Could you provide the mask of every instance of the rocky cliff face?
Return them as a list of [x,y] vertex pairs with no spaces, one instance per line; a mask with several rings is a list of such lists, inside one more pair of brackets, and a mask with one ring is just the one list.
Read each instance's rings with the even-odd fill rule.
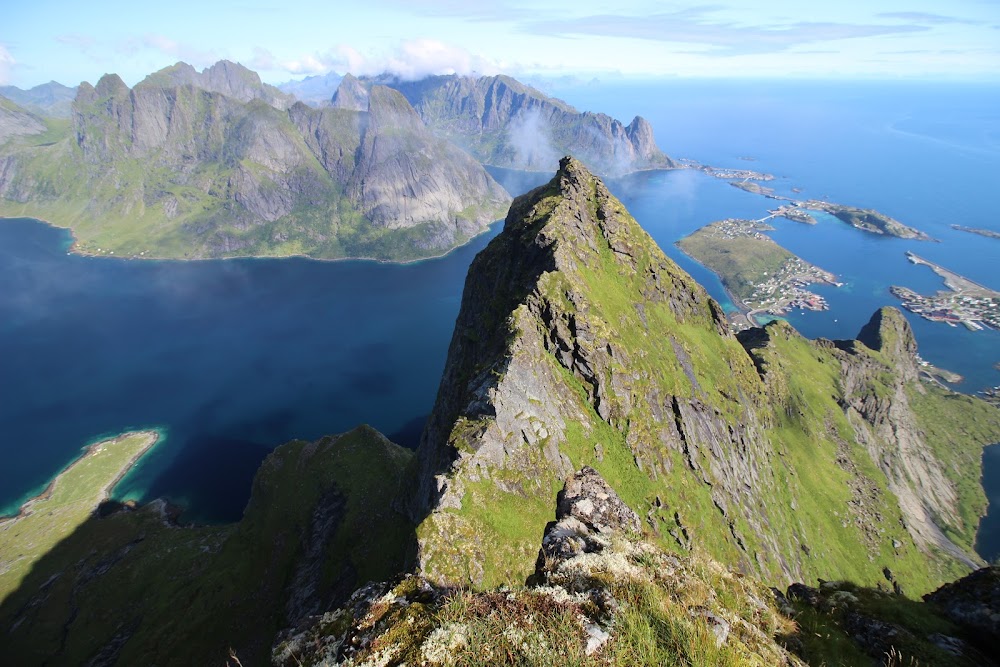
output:
[[[420,445],[413,517],[422,521],[418,530],[420,572],[433,581],[485,585],[527,577],[557,483],[574,469],[588,464],[624,490],[623,497],[667,547],[683,551],[700,546],[722,560],[776,581],[843,575],[874,584],[887,564],[912,588],[925,590],[978,561],[967,542],[957,548],[942,530],[973,531],[983,501],[965,498],[963,510],[937,515],[958,503],[957,489],[921,432],[921,423],[899,392],[919,391],[912,370],[912,337],[898,312],[879,313],[862,336],[882,352],[858,343],[809,342],[782,323],[734,339],[717,304],[658,249],[618,202],[578,161],[565,158],[554,181],[514,201],[503,232],[471,265],[439,395]],[[993,413],[987,435],[939,434],[940,447],[977,451],[1000,433],[1000,420]],[[941,406],[949,397],[925,392],[922,399]]]
[[74,227],[83,250],[113,250],[118,254],[169,257],[306,254],[321,257],[356,256],[403,260],[440,253],[484,230],[505,208],[510,198],[482,167],[461,150],[432,135],[400,94],[378,86],[362,109],[312,109],[300,103],[285,109],[290,100],[241,66],[223,61],[200,73],[182,63],[154,74],[130,90],[117,75],[106,75],[94,86],[82,84],[73,106],[72,136],[53,144],[9,151],[0,175],[0,210],[13,210]]
[[367,111],[369,104],[369,97],[368,88],[359,80],[351,74],[347,74],[341,80],[330,101],[331,105],[336,108],[341,108],[358,111]]
[[957,488],[945,474],[943,465],[926,441],[909,399],[908,386],[920,392],[915,357],[917,346],[908,322],[897,309],[883,308],[875,313],[859,334],[858,341],[839,344],[849,354],[843,361],[842,404],[860,442],[864,444],[874,462],[886,476],[890,489],[898,499],[909,532],[921,547],[942,549],[973,567],[979,566],[980,561],[969,557],[946,536],[945,530],[962,532]]
[[657,148],[648,122],[638,116],[627,126],[604,114],[577,111],[569,105],[506,76],[481,77],[437,76],[414,82],[382,81],[402,92],[429,126],[463,146],[484,163],[509,168],[547,171],[554,170],[561,155],[573,155],[597,174],[616,176],[642,169],[676,167],[675,163]]

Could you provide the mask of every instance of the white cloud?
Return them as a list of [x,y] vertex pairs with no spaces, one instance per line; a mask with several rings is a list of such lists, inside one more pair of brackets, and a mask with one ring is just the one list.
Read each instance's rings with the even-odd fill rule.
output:
[[172,39],[160,34],[148,33],[142,37],[142,45],[197,67],[208,66],[220,59],[213,51],[202,50]]
[[0,44],[0,85],[6,85],[9,80],[10,70],[17,62],[4,45]]
[[418,39],[402,43],[396,53],[389,57],[381,69],[406,80],[416,80],[430,75],[443,74],[493,74],[500,71],[500,64],[471,53],[464,49],[431,39]]
[[391,52],[365,54],[349,45],[341,44],[323,52],[315,52],[287,59],[278,58],[266,48],[254,47],[250,67],[262,70],[279,70],[295,75],[308,75],[323,74],[333,71],[358,75],[378,75],[387,72],[405,80],[414,80],[437,74],[493,74],[502,70],[502,64],[471,53],[466,50],[437,40],[425,39],[403,41]]

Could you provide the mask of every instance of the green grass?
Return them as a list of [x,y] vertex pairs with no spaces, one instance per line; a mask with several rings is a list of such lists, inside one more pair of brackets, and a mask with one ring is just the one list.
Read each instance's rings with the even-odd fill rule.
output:
[[747,236],[725,238],[717,232],[717,223],[713,223],[680,240],[677,245],[686,253],[718,275],[727,289],[744,301],[750,300],[757,285],[780,272],[796,256],[773,241]]
[[35,564],[61,541],[69,536],[89,518],[100,503],[108,497],[114,485],[140,457],[154,445],[158,438],[155,432],[136,432],[96,443],[88,447],[86,453],[57,476],[42,495],[28,502],[17,517],[0,521],[0,603],[16,590]]

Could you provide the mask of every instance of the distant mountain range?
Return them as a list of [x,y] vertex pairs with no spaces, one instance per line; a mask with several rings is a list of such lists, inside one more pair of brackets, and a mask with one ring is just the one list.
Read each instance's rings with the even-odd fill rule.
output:
[[440,254],[479,233],[504,213],[511,197],[485,172],[484,165],[530,170],[555,170],[562,155],[573,154],[599,174],[618,175],[639,169],[675,167],[675,163],[656,147],[650,125],[638,116],[627,126],[603,114],[583,113],[509,77],[435,77],[408,83],[387,76],[370,79],[332,74],[274,87],[262,82],[256,72],[227,60],[200,71],[183,62],[152,73],[131,89],[114,73],[72,89],[53,83],[26,91],[12,88],[0,107],[0,215],[38,217],[75,230],[78,251],[122,256],[184,258],[303,255],[404,260]]
[[312,106],[325,106],[329,104],[341,81],[345,77],[334,72],[325,74],[306,77],[302,80],[286,82],[275,86],[283,92],[292,95],[297,99]]
[[30,111],[59,118],[69,118],[71,114],[71,107],[77,91],[76,87],[69,87],[54,81],[39,85],[27,90],[23,90],[14,86],[0,86],[0,95],[14,102]]

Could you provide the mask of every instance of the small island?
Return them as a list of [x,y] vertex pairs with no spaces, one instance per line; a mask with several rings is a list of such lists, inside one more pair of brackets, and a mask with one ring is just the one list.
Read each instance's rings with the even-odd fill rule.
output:
[[742,190],[769,198],[774,199],[785,199],[777,195],[776,196],[773,188],[761,185],[761,183],[751,180],[730,181],[730,185]]
[[770,181],[775,179],[773,175],[748,169],[715,167],[702,164],[695,160],[686,158],[682,158],[675,161],[683,168],[695,169],[715,178],[726,180],[751,181]]
[[953,224],[949,226],[954,230],[975,234],[989,238],[1000,239],[1000,232],[988,229],[969,227],[957,224]]
[[964,378],[959,374],[952,371],[935,366],[924,359],[918,354],[914,354],[917,364],[918,372],[923,379],[944,386],[943,383],[956,384],[963,382]]
[[926,233],[902,223],[889,216],[872,209],[864,209],[817,200],[809,200],[797,203],[800,208],[826,212],[858,229],[872,233],[893,236],[900,238],[927,241],[935,240]]
[[17,516],[0,520],[0,600],[4,599],[19,586],[36,561],[49,552],[61,541],[70,535],[91,516],[108,497],[114,487],[137,461],[158,441],[160,435],[152,430],[125,434],[90,445],[82,456],[56,477],[41,494],[25,502]]
[[840,286],[833,274],[806,262],[778,244],[764,233],[775,229],[760,220],[727,219],[707,225],[677,242],[680,249],[716,273],[744,316],[735,323],[738,329],[757,325],[756,316],[760,314],[784,315],[793,309],[821,311],[830,308],[822,297],[805,289],[806,285],[820,283]]
[[902,301],[904,308],[930,321],[944,322],[952,326],[963,325],[974,332],[987,327],[1000,330],[1000,293],[972,281],[960,275],[922,258],[911,252],[906,252],[908,259],[914,264],[927,266],[944,279],[947,289],[939,291],[931,296],[925,296],[901,286],[890,286],[891,293]]
[[[864,209],[815,199],[799,200],[776,194],[773,188],[762,185],[755,180],[772,180],[773,177],[764,178],[719,176],[711,171],[711,167],[702,167],[701,171],[720,178],[742,178],[730,182],[730,186],[770,199],[788,202],[769,212],[772,217],[781,217],[805,224],[816,224],[816,219],[807,211],[820,211],[828,213],[842,221],[862,231],[901,238],[925,241],[937,241],[932,237],[920,230],[909,226],[891,217],[873,209]],[[984,231],[991,233],[987,230],[978,230],[977,234]],[[801,190],[793,187],[795,193]]]

